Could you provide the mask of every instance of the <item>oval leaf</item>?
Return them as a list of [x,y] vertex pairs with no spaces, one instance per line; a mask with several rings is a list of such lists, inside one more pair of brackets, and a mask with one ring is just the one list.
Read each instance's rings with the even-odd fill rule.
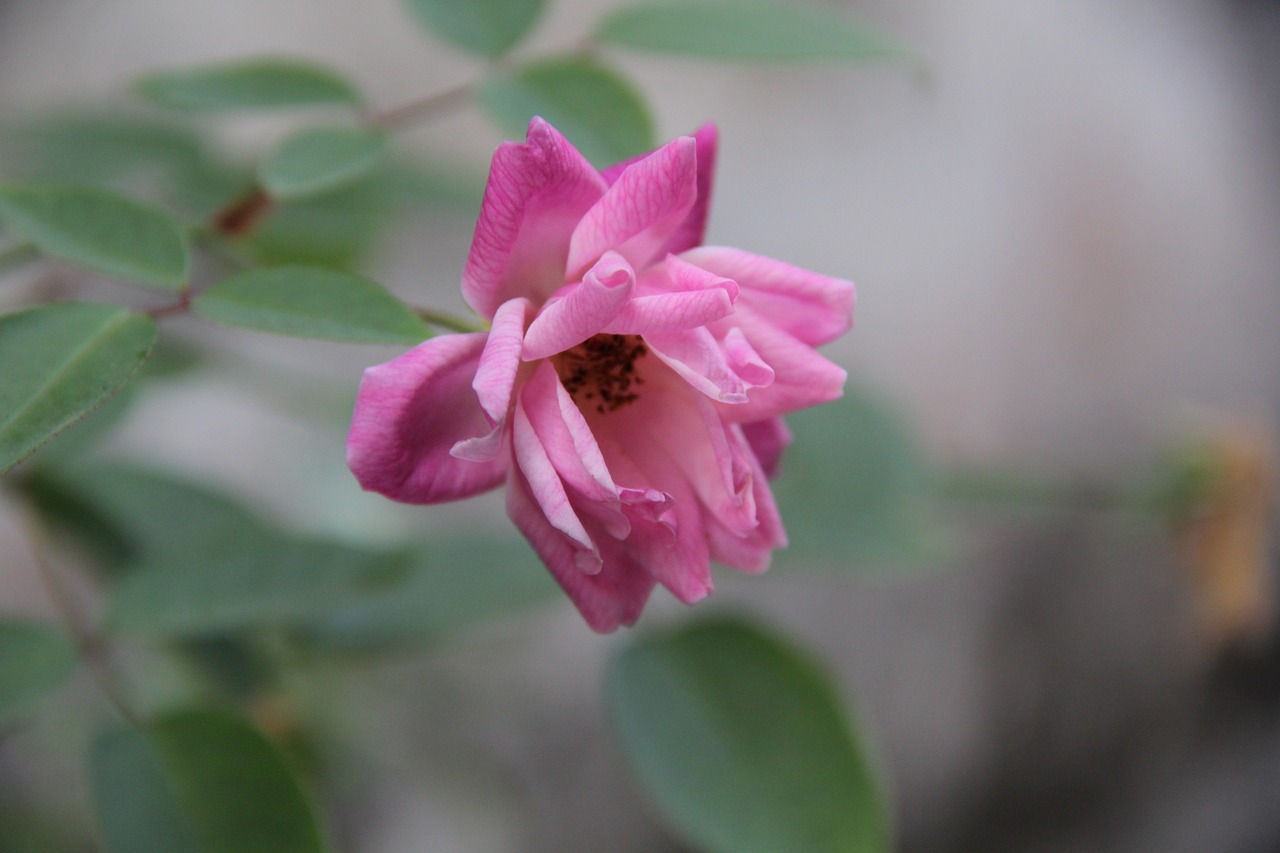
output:
[[18,188],[0,188],[0,221],[50,255],[111,275],[169,289],[178,289],[185,283],[188,272],[188,249],[185,234],[180,224],[164,212],[108,191],[77,187]]
[[271,195],[281,198],[298,197],[336,188],[364,175],[376,166],[385,148],[385,134],[374,130],[352,127],[325,127],[303,130],[286,139],[266,160],[259,171],[260,182]]
[[203,112],[326,105],[356,105],[361,99],[354,86],[338,74],[319,65],[293,60],[264,58],[227,63],[218,63],[187,69],[156,72],[141,79],[136,86],[140,93],[159,105],[178,110]]
[[406,0],[409,9],[420,22],[440,37],[464,49],[493,58],[504,53],[523,38],[539,17],[545,5],[545,0],[468,0],[462,3],[455,0]]
[[91,754],[90,778],[99,821],[109,853],[320,853],[326,849],[312,803],[277,749],[265,737],[233,714],[209,710],[188,710],[167,715],[139,729],[121,728],[101,735]]
[[0,364],[4,364],[4,376],[0,388],[0,475],[57,433],[77,421],[125,383],[149,352],[157,335],[154,321],[149,317],[131,313],[120,307],[86,303],[65,303],[42,306],[0,317]]
[[370,343],[419,343],[432,335],[429,327],[415,314],[378,285],[351,274],[322,268],[289,266],[246,271],[228,278],[208,290],[195,300],[193,308],[198,314],[220,322],[275,333],[340,341]]
[[481,104],[511,132],[523,133],[531,117],[539,115],[555,126],[595,165],[603,166],[631,158],[654,147],[654,129],[645,103],[628,82],[611,69],[592,59],[574,57],[535,63],[508,73],[501,73],[486,80],[480,91]]
[[144,558],[127,573],[112,591],[107,610],[107,626],[121,631],[182,636],[193,636],[249,626],[304,620],[323,614],[341,605],[376,594],[403,576],[403,555],[362,550],[332,542],[288,536],[263,528],[233,524],[204,530]]
[[614,725],[634,771],[671,823],[694,846],[709,853],[774,853],[785,850],[812,853],[865,853],[888,850],[888,823],[876,782],[830,683],[820,670],[793,649],[744,622],[718,619],[638,641],[622,651],[610,664],[607,685]]
[[899,49],[849,22],[845,16],[810,4],[787,5],[759,0],[673,0],[646,4],[619,10],[603,19],[597,36],[603,41],[647,51],[719,59],[761,60],[804,60],[880,58],[902,55]]
[[0,724],[8,723],[32,711],[36,705],[65,681],[78,665],[76,649],[67,637],[60,632],[38,622],[17,618],[2,618],[0,622]]

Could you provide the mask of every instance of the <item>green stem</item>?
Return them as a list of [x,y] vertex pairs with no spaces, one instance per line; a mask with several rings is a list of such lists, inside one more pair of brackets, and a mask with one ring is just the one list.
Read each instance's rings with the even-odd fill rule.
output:
[[6,272],[10,268],[19,266],[40,258],[39,252],[32,243],[19,243],[0,251],[0,273]]
[[387,109],[366,112],[362,118],[365,123],[373,127],[389,130],[396,130],[420,123],[439,113],[461,108],[474,94],[479,82],[468,82],[421,97]]
[[477,320],[470,320],[432,309],[418,307],[414,307],[415,313],[427,323],[434,326],[456,332],[466,333],[487,331],[486,326]]

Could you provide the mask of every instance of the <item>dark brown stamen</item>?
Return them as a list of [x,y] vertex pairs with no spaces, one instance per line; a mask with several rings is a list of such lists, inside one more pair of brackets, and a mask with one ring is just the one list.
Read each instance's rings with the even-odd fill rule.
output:
[[636,400],[638,395],[633,387],[643,384],[643,378],[636,373],[636,361],[647,354],[647,348],[638,336],[610,334],[599,334],[571,349],[556,355],[554,362],[558,374],[565,388],[577,402],[593,401],[596,412],[602,414],[613,411]]

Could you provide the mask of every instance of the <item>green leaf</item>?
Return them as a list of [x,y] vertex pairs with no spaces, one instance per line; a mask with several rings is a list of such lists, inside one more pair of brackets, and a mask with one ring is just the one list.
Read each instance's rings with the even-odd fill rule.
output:
[[109,853],[316,853],[326,850],[313,804],[275,746],[237,716],[220,711],[190,710],[172,713],[138,729],[124,728],[108,731],[96,742],[91,758],[90,774],[97,815]]
[[65,303],[46,305],[0,317],[0,363],[5,367],[0,392],[0,475],[61,430],[76,422],[123,385],[149,352],[156,335],[154,320],[118,307],[87,303]]
[[186,283],[189,262],[187,240],[182,226],[168,214],[115,193],[97,189],[67,186],[38,188],[16,187],[0,188],[0,221],[49,255],[113,276],[168,289],[179,289]]
[[884,40],[853,24],[842,14],[809,3],[785,4],[763,0],[671,0],[632,6],[612,13],[602,21],[597,35],[602,41],[646,51],[716,59],[747,60],[845,60],[902,56],[902,52]]
[[29,713],[72,674],[77,665],[77,655],[75,647],[63,633],[35,621],[12,617],[0,617],[0,724],[8,723]]
[[91,748],[88,773],[90,790],[99,829],[107,853],[150,853],[163,850],[172,853],[207,853],[167,779],[161,758],[143,731],[132,727],[121,727],[101,733]]
[[654,129],[644,101],[629,83],[610,68],[590,58],[572,57],[538,62],[513,71],[499,73],[487,79],[480,90],[481,103],[495,118],[513,132],[522,134],[532,116],[541,116],[556,127],[595,165],[602,166],[630,158],[654,147]]
[[425,26],[442,38],[462,48],[485,56],[496,57],[505,53],[525,36],[539,17],[545,5],[545,0],[468,0],[462,3],[455,0],[406,0],[411,13]]
[[934,552],[937,544],[937,527],[930,510],[932,491],[931,478],[907,422],[890,405],[864,389],[849,387],[842,399],[786,418],[796,438],[784,455],[773,489],[788,531],[790,547],[778,555],[779,568],[815,559],[851,567],[865,562],[918,561]]
[[90,548],[113,569],[174,547],[216,529],[256,529],[261,525],[252,511],[231,498],[171,474],[128,466],[100,465],[81,466],[72,470],[40,471],[19,483],[20,490],[59,533],[71,535]]
[[260,58],[227,63],[217,63],[186,69],[157,72],[144,77],[137,84],[137,91],[159,105],[177,110],[205,112],[333,105],[357,105],[361,98],[355,87],[340,75],[317,64],[289,59]]
[[208,529],[143,558],[113,589],[108,603],[106,624],[116,630],[137,633],[192,636],[259,625],[304,621],[352,601],[376,594],[403,577],[404,555],[364,550],[329,541],[289,536],[264,528],[247,528],[231,525]]
[[785,643],[744,622],[720,618],[633,642],[611,662],[606,683],[614,725],[633,770],[672,825],[693,847],[713,853],[776,853],[783,850],[810,853],[869,853],[889,850],[889,822],[876,780],[830,681],[815,665]]
[[405,581],[391,591],[339,608],[330,615],[304,626],[298,637],[309,647],[326,653],[367,654],[399,649],[411,650],[448,639],[476,625],[502,615],[513,614],[557,598],[559,589],[523,539],[512,536],[436,535],[416,553],[407,566]]
[[299,131],[284,141],[264,162],[259,172],[260,182],[270,194],[279,198],[304,196],[330,190],[346,184],[367,173],[377,164],[386,147],[386,134],[376,130],[354,127],[318,127]]
[[289,266],[250,270],[228,278],[201,294],[192,305],[195,312],[212,320],[268,332],[340,341],[374,343],[419,343],[432,335],[429,327],[415,314],[378,285],[348,273],[316,267]]

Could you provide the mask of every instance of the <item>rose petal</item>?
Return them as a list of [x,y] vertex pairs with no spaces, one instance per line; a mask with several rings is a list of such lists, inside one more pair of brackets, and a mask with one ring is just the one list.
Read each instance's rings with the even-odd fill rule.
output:
[[732,313],[740,289],[733,281],[707,272],[670,254],[664,263],[647,269],[636,286],[636,294],[608,324],[603,331],[618,334],[639,334],[695,328],[725,317]]
[[508,464],[505,455],[482,462],[460,460],[450,455],[450,448],[458,441],[488,430],[489,424],[470,386],[487,337],[481,333],[442,336],[430,339],[393,361],[367,369],[360,384],[347,443],[347,462],[362,487],[402,502],[422,504],[461,499],[501,485]]
[[732,368],[720,343],[705,326],[691,329],[653,332],[644,335],[645,342],[653,353],[693,387],[715,400],[728,404],[744,404],[748,402],[747,385]]
[[793,439],[792,433],[780,416],[759,421],[740,424],[741,430],[767,477],[771,479],[776,476],[782,455]]
[[637,269],[648,266],[689,213],[697,199],[696,160],[696,141],[691,137],[680,137],[626,168],[616,181],[586,213],[573,231],[565,274],[565,280],[575,280],[606,251],[613,250],[621,254]]
[[501,451],[501,438],[520,364],[525,319],[530,303],[526,298],[516,298],[502,304],[496,313],[472,383],[472,387],[491,427],[488,433],[458,442],[450,451],[457,458],[475,461],[485,461],[493,458]]
[[622,256],[614,252],[606,252],[596,264],[585,274],[581,283],[572,286],[545,305],[531,323],[524,342],[523,359],[530,360],[545,358],[573,347],[598,333],[621,312],[630,298],[635,285],[635,272]]
[[584,215],[605,194],[606,186],[599,174],[561,134],[537,116],[530,122],[526,144],[504,143],[495,153],[462,283],[463,295],[469,305],[485,318],[492,318],[500,305],[513,297],[526,296],[539,304],[566,282],[564,274],[571,236]]
[[796,339],[811,346],[827,343],[850,329],[857,294],[852,282],[822,275],[772,259],[734,249],[719,247],[699,247],[683,253],[683,259],[712,273],[732,279],[742,287],[740,300]]

